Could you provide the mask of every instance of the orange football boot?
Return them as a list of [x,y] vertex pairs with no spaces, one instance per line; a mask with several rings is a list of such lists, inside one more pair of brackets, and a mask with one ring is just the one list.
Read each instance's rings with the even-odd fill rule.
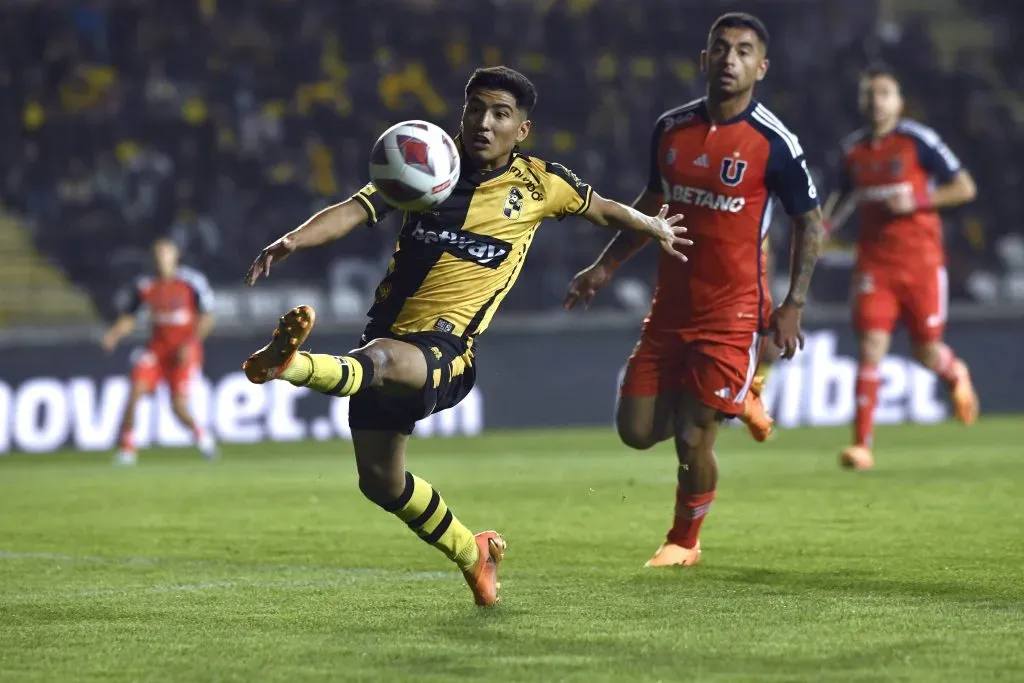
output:
[[498,593],[501,585],[498,579],[498,565],[503,559],[507,543],[497,531],[483,531],[474,536],[479,550],[479,558],[475,567],[470,571],[464,571],[463,574],[473,593],[476,604],[482,606],[494,605],[500,601]]
[[244,362],[242,367],[249,381],[255,384],[262,384],[277,378],[291,363],[297,351],[306,340],[311,332],[315,322],[315,310],[310,306],[302,304],[280,317],[278,326],[274,332],[272,340],[265,346],[253,354]]
[[971,426],[977,421],[979,413],[979,400],[972,381],[968,367],[963,361],[957,360],[954,364],[954,369],[957,379],[951,391],[952,403],[958,420],[966,426]]
[[747,427],[754,440],[758,442],[763,442],[769,438],[773,432],[773,420],[768,414],[760,397],[764,387],[764,377],[755,377],[744,399],[743,412],[739,417]]
[[865,470],[873,468],[874,460],[871,451],[867,446],[861,445],[853,445],[843,450],[840,455],[839,460],[841,466],[848,469],[859,470]]
[[700,561],[701,551],[699,540],[693,548],[688,549],[674,543],[665,541],[658,549],[652,558],[645,563],[644,567],[689,566],[695,565]]

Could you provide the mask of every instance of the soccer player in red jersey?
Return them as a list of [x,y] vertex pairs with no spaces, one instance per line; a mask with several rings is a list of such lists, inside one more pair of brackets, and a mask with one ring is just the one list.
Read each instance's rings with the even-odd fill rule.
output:
[[[708,96],[664,113],[657,122],[651,142],[649,184],[633,206],[650,215],[665,201],[673,212],[682,212],[694,243],[687,264],[661,258],[654,301],[622,381],[616,418],[619,437],[629,448],[644,449],[674,437],[679,463],[674,522],[665,540],[646,566],[693,565],[700,559],[699,530],[715,494],[718,476],[714,447],[721,419],[742,416],[752,399],[751,386],[766,333],[789,359],[803,343],[801,313],[825,232],[818,197],[798,140],[768,109],[753,98],[754,85],[766,76],[768,35],[761,21],[749,14],[729,13],[713,23],[701,62],[708,79]],[[785,301],[773,313],[765,273],[762,246],[775,198],[780,201],[794,223],[791,287]],[[620,231],[593,265],[578,274],[568,288],[566,307],[587,302],[612,276],[618,266],[646,243]],[[771,429],[768,422],[759,433],[763,440]]]
[[155,277],[143,277],[136,282],[130,302],[103,338],[102,345],[109,353],[134,329],[138,312],[144,306],[149,309],[152,333],[147,346],[133,354],[131,391],[122,422],[118,464],[133,465],[137,459],[133,435],[135,410],[139,400],[154,391],[159,382],[166,381],[171,389],[173,413],[194,435],[197,448],[209,459],[217,456],[215,440],[198,425],[189,411],[188,399],[191,380],[201,371],[203,351],[202,343],[212,329],[214,321],[212,310],[213,294],[207,279],[197,271],[179,265],[179,250],[171,240],[161,239],[153,244],[153,255],[156,272]]
[[907,326],[918,362],[937,373],[950,389],[957,418],[967,425],[975,423],[980,406],[967,367],[943,341],[948,295],[940,209],[968,203],[976,196],[975,182],[954,154],[932,129],[902,117],[903,103],[899,82],[891,69],[876,66],[866,71],[860,80],[859,99],[866,126],[844,140],[840,201],[834,213],[837,225],[856,205],[860,213],[859,238],[853,288],[853,323],[859,337],[859,367],[855,389],[857,401],[853,445],[843,451],[839,459],[844,466],[860,469],[872,467],[873,418],[880,384],[878,367],[890,347],[891,335],[898,320]]

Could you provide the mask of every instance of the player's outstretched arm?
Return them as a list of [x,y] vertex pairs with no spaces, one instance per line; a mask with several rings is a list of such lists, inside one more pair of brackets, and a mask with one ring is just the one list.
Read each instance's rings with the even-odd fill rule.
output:
[[119,316],[114,323],[103,336],[101,343],[102,348],[108,352],[113,351],[121,340],[130,334],[134,330],[136,323],[136,318],[134,314],[125,313]]
[[930,195],[930,204],[933,209],[949,208],[969,203],[976,199],[977,191],[976,184],[973,177],[969,171],[961,169],[950,182],[936,187]]
[[370,220],[371,215],[363,202],[354,197],[340,203],[328,207],[315,214],[299,227],[286,234],[263,249],[250,267],[245,280],[250,287],[261,277],[269,276],[272,263],[280,262],[296,251],[323,245],[342,238],[359,225]]
[[827,199],[822,210],[827,236],[835,235],[839,233],[858,207],[859,197],[855,190],[851,190],[844,193],[837,191],[833,192]]
[[196,336],[199,341],[204,341],[213,330],[215,322],[215,315],[211,312],[204,312],[199,317],[196,329]]
[[631,207],[602,197],[594,193],[590,205],[582,216],[594,225],[617,228],[621,231],[630,231],[646,238],[654,238],[667,253],[685,262],[687,258],[680,248],[692,245],[692,241],[683,237],[687,229],[680,224],[682,214],[668,215],[668,204],[662,205],[656,215],[647,215]]
[[571,310],[581,301],[586,308],[599,289],[609,281],[618,267],[647,243],[653,236],[667,253],[685,262],[687,258],[679,248],[692,245],[692,241],[683,237],[686,229],[677,223],[683,218],[681,214],[668,217],[668,205],[660,205],[660,197],[645,191],[632,208],[594,194],[590,206],[583,216],[596,225],[620,228],[619,232],[603,251],[596,262],[576,275],[569,286],[563,305],[566,310]]
[[798,348],[802,349],[804,345],[804,337],[801,327],[802,310],[807,300],[812,275],[823,248],[826,232],[823,215],[819,206],[805,213],[793,216],[793,225],[791,259],[791,278],[789,291],[781,306],[776,310],[773,318],[774,344],[783,350],[783,358],[792,358]]

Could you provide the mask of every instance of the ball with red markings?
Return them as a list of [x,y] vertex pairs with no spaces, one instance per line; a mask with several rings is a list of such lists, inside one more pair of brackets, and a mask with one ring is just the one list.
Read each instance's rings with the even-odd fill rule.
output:
[[452,138],[441,128],[427,121],[411,120],[396,124],[383,133],[374,144],[370,159],[370,177],[380,195],[390,204],[401,210],[409,212],[424,211],[439,204],[449,197],[459,177],[460,167],[459,156]]

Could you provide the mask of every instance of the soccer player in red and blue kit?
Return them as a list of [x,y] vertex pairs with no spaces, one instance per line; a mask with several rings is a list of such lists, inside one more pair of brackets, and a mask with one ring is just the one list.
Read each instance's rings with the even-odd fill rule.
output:
[[844,140],[840,191],[844,197],[835,209],[836,224],[856,206],[860,215],[858,247],[853,287],[854,326],[859,338],[859,367],[856,384],[856,412],[853,444],[839,455],[842,465],[860,470],[873,466],[872,447],[875,411],[880,384],[879,366],[888,350],[896,323],[901,320],[909,331],[916,360],[939,376],[950,389],[956,416],[967,425],[975,423],[980,407],[967,367],[943,341],[948,295],[940,210],[973,201],[976,191],[973,178],[934,130],[902,117],[903,103],[899,81],[891,69],[880,65],[867,70],[860,79],[859,98],[866,125]]
[[201,371],[203,355],[202,343],[213,327],[213,293],[207,279],[198,271],[179,265],[179,250],[171,240],[159,239],[152,245],[156,275],[136,280],[129,303],[103,339],[102,344],[107,351],[112,351],[120,341],[134,330],[137,315],[143,307],[148,308],[151,322],[151,338],[144,349],[140,349],[133,355],[131,391],[122,422],[119,452],[116,463],[123,465],[135,465],[137,456],[133,433],[136,407],[142,397],[152,393],[160,382],[166,382],[170,388],[174,415],[193,434],[197,448],[209,459],[216,456],[217,448],[212,436],[203,430],[190,413],[188,404],[189,390],[193,380]]
[[[700,559],[699,529],[716,493],[718,475],[714,446],[720,422],[726,417],[743,417],[759,440],[767,438],[772,426],[752,389],[764,339],[769,335],[789,359],[802,344],[801,313],[825,232],[818,197],[798,140],[774,114],[752,97],[755,84],[766,76],[768,33],[761,21],[749,14],[729,13],[714,22],[701,61],[708,78],[707,96],[667,112],[657,122],[651,143],[649,183],[633,206],[650,215],[664,202],[684,215],[694,243],[690,262],[677,264],[661,258],[652,308],[627,367],[617,406],[617,432],[625,445],[642,450],[674,437],[679,464],[674,520],[665,540],[646,566],[693,565]],[[776,199],[794,220],[791,288],[783,304],[773,312],[762,247]],[[646,243],[621,231],[593,264],[571,282],[565,306],[587,301],[610,279],[618,266]]]

